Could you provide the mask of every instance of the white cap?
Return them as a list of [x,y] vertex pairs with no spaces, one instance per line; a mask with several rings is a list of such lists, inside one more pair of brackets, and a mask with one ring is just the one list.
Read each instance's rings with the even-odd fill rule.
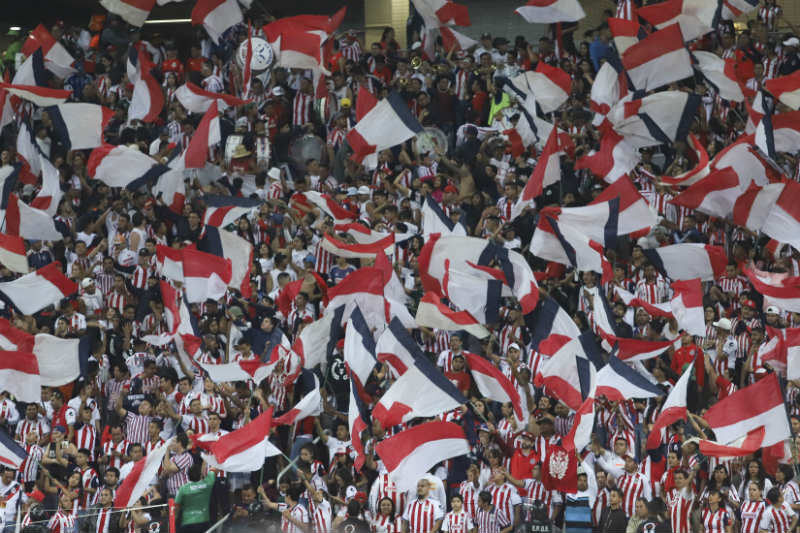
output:
[[358,188],[358,194],[361,195],[369,195],[370,193],[370,188],[368,187],[369,186],[363,185]]
[[81,287],[83,288],[87,288],[94,283],[94,280],[92,278],[86,277],[88,278],[84,278],[81,282]]
[[356,487],[352,485],[351,485],[347,487],[345,495],[347,500],[354,498],[357,493],[358,492]]
[[283,96],[285,93],[282,87],[280,86],[276,86],[272,89],[271,94],[274,96]]
[[712,323],[713,326],[716,327],[729,331],[731,330],[732,326],[730,319],[726,318],[721,318],[721,319]]
[[780,314],[780,308],[776,306],[769,306],[768,308],[767,306],[766,313],[769,314]]
[[509,351],[511,349],[516,349],[516,350],[521,352],[520,346],[516,343],[511,343],[508,347]]
[[279,180],[280,178],[280,169],[276,167],[271,167],[267,173],[268,177],[273,178],[271,179]]
[[800,40],[796,37],[790,37],[790,38],[783,42],[782,44],[785,46],[789,46],[796,47],[800,46]]

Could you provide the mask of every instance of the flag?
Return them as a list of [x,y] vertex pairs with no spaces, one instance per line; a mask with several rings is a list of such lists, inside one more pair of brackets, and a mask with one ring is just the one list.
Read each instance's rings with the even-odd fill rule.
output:
[[[636,235],[649,233],[651,227],[657,224],[656,214],[650,208],[647,202],[627,176],[623,179],[619,179],[607,187],[592,201],[588,205],[606,204],[609,210],[616,205],[611,203],[612,199],[619,198],[616,230],[618,235]],[[609,223],[604,223],[603,235],[609,235],[605,228]],[[613,210],[608,212],[613,215]]]
[[[177,249],[164,245],[156,245],[156,261],[160,274],[170,280],[183,282],[183,256],[182,249]],[[196,248],[196,244],[192,243],[186,247]]]
[[361,439],[361,433],[369,427],[369,412],[358,394],[356,394],[356,385],[351,373],[348,415],[348,426],[351,439],[351,444],[356,454],[354,461],[354,465],[356,471],[360,471],[365,461],[364,445]]
[[793,380],[800,379],[800,328],[786,328],[780,332],[785,349],[787,365],[786,374],[787,380]]
[[767,330],[768,340],[760,344],[756,353],[753,357],[752,366],[754,372],[761,368],[769,367],[781,376],[785,378],[787,373],[787,352],[785,343],[782,334],[782,330],[767,326]]
[[[373,409],[372,416],[381,422],[383,428],[388,428],[418,417],[432,417],[457,407],[467,401],[454,385],[425,357],[396,318],[390,324],[388,329],[402,346],[411,353],[414,362],[386,391]],[[380,360],[381,350],[381,338],[376,348]]]
[[0,388],[14,396],[17,401],[26,402],[37,402],[41,400],[41,379],[39,371],[38,361],[34,353],[21,351],[0,351]]
[[112,187],[122,187],[131,190],[135,190],[142,186],[153,182],[170,169],[166,166],[158,163],[152,158],[138,150],[122,145],[104,144],[92,150],[87,163],[87,169],[89,176],[99,180]]
[[290,204],[294,206],[301,206],[301,211],[309,211],[316,207],[326,215],[333,219],[335,224],[345,224],[354,222],[359,217],[355,214],[342,207],[333,199],[327,194],[321,193],[314,191],[308,191],[306,192],[293,194],[290,200]]
[[54,65],[62,70],[66,68],[71,69],[74,59],[62,44],[51,35],[44,25],[40,23],[29,35],[25,41],[21,50],[24,55],[30,56],[40,49],[43,56],[45,66],[49,68]]
[[223,111],[229,107],[234,107],[246,104],[249,100],[240,99],[228,94],[209,92],[194,84],[187,81],[185,84],[180,86],[175,92],[175,96],[184,108],[191,113],[204,113],[208,110],[212,103],[216,102],[218,106],[218,111]]
[[356,307],[348,320],[344,341],[343,358],[349,372],[352,382],[356,385],[359,396],[363,396],[363,388],[377,363],[376,355],[376,345],[368,326],[361,312],[360,308]]
[[594,407],[595,399],[590,395],[581,405],[576,412],[572,427],[566,436],[562,440],[563,447],[568,452],[574,451],[580,454],[584,448],[590,444],[594,424],[595,414]]
[[515,12],[521,16],[529,23],[537,23],[546,24],[562,22],[575,22],[585,17],[585,13],[578,0],[529,0],[526,5],[516,9]]
[[217,300],[223,297],[232,278],[232,265],[231,260],[196,250],[186,248],[182,250],[183,279],[187,302],[192,303],[204,302],[209,299]]
[[[45,71],[45,64],[42,51],[38,49],[28,57],[17,69],[11,81],[13,85],[22,85],[46,87],[48,84],[48,77]],[[70,67],[67,73],[67,77],[75,70]],[[56,69],[64,68],[56,66]]]
[[[619,234],[620,208],[620,197],[613,197],[607,201],[595,203],[585,206],[574,208],[562,208],[547,206],[540,211],[538,224],[530,245],[531,253],[542,258],[567,264],[571,264],[569,256],[563,248],[563,241],[558,235],[558,231],[565,232],[572,237],[577,231],[581,235],[574,235],[575,239],[581,238],[587,242],[593,242],[602,247],[607,246],[614,247]],[[648,224],[652,217],[642,218],[642,224]],[[552,220],[556,225],[551,224]]]
[[554,444],[547,447],[545,456],[541,468],[541,481],[546,489],[561,492],[573,493],[577,491],[577,465],[578,459],[575,453],[568,453],[560,444]]
[[221,141],[221,135],[219,113],[217,103],[215,100],[204,115],[192,137],[184,155],[185,168],[204,168],[208,159],[209,149]]
[[15,85],[7,83],[0,83],[0,89],[9,95],[16,96],[32,103],[40,107],[47,107],[62,104],[71,96],[72,92],[68,90],[54,89],[28,85]]
[[248,19],[248,32],[246,52],[244,64],[242,85],[243,87],[242,94],[244,98],[248,98],[251,90],[252,74],[252,59],[253,55],[252,40],[252,32],[251,21]]
[[185,168],[184,159],[184,153],[174,158],[167,165],[169,170],[160,175],[155,183],[151,188],[153,196],[160,198],[163,204],[176,214],[182,213],[186,198],[186,191],[184,179],[184,172]]
[[699,278],[703,281],[714,280],[723,274],[727,263],[727,257],[723,247],[692,243],[683,243],[652,249],[644,250],[645,256],[662,274],[674,280],[688,280]]
[[274,57],[274,66],[282,66],[288,68],[297,68],[310,69],[318,74],[328,74],[326,60],[329,53],[329,38],[339,27],[346,13],[346,7],[343,7],[332,16],[318,15],[302,15],[281,18],[264,26],[263,30],[267,41],[273,49]]
[[[709,155],[700,141],[694,134],[689,134],[689,149],[693,152],[689,154],[689,160],[697,160],[697,164],[692,168],[682,173],[672,176],[663,176],[660,178],[662,182],[672,185],[690,185],[706,177],[710,173],[709,159]],[[722,165],[716,168],[723,168],[726,166]]]
[[579,337],[581,333],[571,316],[551,298],[544,297],[537,309],[534,320],[528,326],[531,333],[531,346],[534,351],[550,356],[554,355],[562,346],[571,340]]
[[426,23],[433,21],[436,26],[443,25],[471,26],[471,22],[469,16],[467,6],[448,0],[411,0],[419,14]]
[[52,120],[53,133],[62,143],[66,150],[78,150],[94,148],[103,144],[103,132],[113,115],[112,110],[100,105],[85,103],[66,103],[60,105],[47,108],[48,117]]
[[613,42],[618,55],[620,56],[631,47],[647,37],[648,33],[638,22],[626,19],[611,17],[607,19],[609,29],[613,38]]
[[755,132],[755,145],[772,159],[776,158],[778,152],[793,153],[800,142],[800,111],[791,111],[772,115],[768,113],[764,115]]
[[647,440],[647,449],[654,449],[658,447],[662,440],[662,430],[668,427],[679,420],[685,420],[687,415],[687,397],[688,385],[694,369],[694,365],[687,365],[686,369],[681,376],[672,389],[662,405],[660,411],[651,428]]
[[207,445],[208,453],[202,453],[202,457],[211,468],[227,472],[250,472],[261,469],[266,458],[281,454],[280,450],[269,441],[269,437],[272,426],[272,408],[269,409],[241,428],[227,434]]
[[134,85],[133,92],[128,110],[128,116],[130,120],[138,119],[144,122],[156,122],[164,106],[165,101],[161,86],[153,73],[156,67],[149,58],[147,54],[142,47],[138,52],[138,75]]
[[752,430],[748,431],[745,435],[726,444],[721,444],[717,442],[705,439],[700,439],[698,445],[700,453],[707,457],[717,457],[721,458],[742,457],[751,455],[760,449],[765,448],[763,444],[766,433],[766,427],[762,425]]
[[275,426],[282,425],[290,425],[306,418],[319,415],[322,411],[322,399],[318,385],[314,390],[305,395],[296,405],[281,416],[273,420]]
[[171,342],[178,330],[181,323],[181,319],[179,307],[179,292],[168,282],[161,280],[159,286],[163,308],[163,318],[167,325],[168,330],[157,335],[146,335],[142,336],[143,341],[156,346],[163,346]]
[[629,361],[629,362],[646,360],[657,356],[665,352],[673,345],[673,341],[653,341],[621,337],[614,335],[607,334],[603,331],[601,335],[605,339],[608,344],[616,347],[616,356],[622,361]]
[[710,426],[719,442],[729,443],[762,426],[767,429],[762,443],[763,447],[770,446],[792,436],[777,375],[773,373],[751,385],[739,390],[712,406],[703,417]]
[[654,398],[664,395],[663,391],[644,376],[623,362],[612,354],[607,363],[597,374],[597,386],[596,395],[604,396],[611,401],[622,401],[635,398]]
[[356,102],[356,121],[360,121],[378,102],[377,98],[372,94],[366,86],[360,84]]
[[446,215],[437,201],[433,199],[430,195],[426,195],[422,206],[421,213],[422,217],[421,222],[421,227],[424,238],[433,233],[438,233],[442,235],[452,235],[467,236],[467,231],[461,222],[455,223]]
[[748,187],[751,182],[759,186],[763,186],[774,181],[780,181],[780,176],[752,146],[755,142],[755,135],[740,135],[734,143],[724,148],[716,154],[711,163],[711,169],[723,169],[729,166],[736,171],[744,188]]
[[422,131],[422,127],[398,93],[392,91],[387,97],[378,102],[348,133],[346,139],[353,152],[352,159],[358,162],[362,162],[364,158],[371,154],[376,153],[404,142]]
[[688,51],[684,46],[684,42],[679,24],[672,24],[648,36],[630,47],[621,54],[621,60],[634,86],[639,90],[650,91],[693,75],[692,62]]
[[27,259],[24,240],[21,237],[0,233],[0,263],[13,272],[25,274],[29,272],[30,268]]
[[[714,87],[721,98],[728,101],[741,102],[745,100],[744,89],[736,74],[736,58],[723,59],[717,55],[711,52],[699,51],[694,51],[692,54],[697,63],[697,68],[709,84]],[[767,84],[773,80],[767,80]]]
[[358,243],[354,244],[346,243],[329,234],[325,234],[322,240],[319,244],[322,248],[332,254],[350,259],[366,258],[373,259],[380,254],[394,254],[394,234],[389,234],[381,240],[367,244]]
[[513,410],[518,420],[522,421],[527,418],[522,409],[520,395],[512,382],[495,366],[489,361],[478,355],[464,351],[465,361],[475,383],[482,396],[487,399],[503,403],[510,402]]
[[447,331],[458,331],[463,330],[476,337],[481,339],[489,336],[489,331],[472,316],[466,311],[454,311],[442,303],[439,297],[431,292],[426,292],[422,298],[418,305],[415,319],[417,324],[423,327],[441,329]]
[[758,0],[727,0],[722,3],[721,17],[726,20],[732,20],[748,13],[756,9],[759,3]]
[[243,21],[242,13],[236,0],[198,0],[192,10],[191,15],[191,20],[193,27],[202,24],[209,36],[215,44],[218,44],[221,36],[227,29]]
[[800,71],[796,71],[789,75],[770,79],[765,81],[764,86],[768,92],[782,103],[793,110],[797,111],[800,107]]
[[627,94],[627,79],[621,68],[618,69],[615,63],[608,60],[601,65],[592,84],[590,94],[590,110],[601,116],[595,118],[594,124],[598,126],[602,123],[602,119],[619,100]]
[[577,160],[575,164],[575,169],[589,169],[595,176],[600,177],[608,183],[614,183],[627,175],[638,163],[640,159],[639,152],[626,141],[622,136],[613,130],[609,129],[601,136],[599,150],[588,154]]
[[745,268],[741,271],[745,274],[755,290],[764,297],[765,305],[776,305],[781,309],[787,311],[800,313],[800,278],[795,277],[778,280],[774,280],[750,268]]
[[621,101],[612,108],[607,117],[616,132],[622,135],[628,144],[635,149],[683,140],[687,134],[701,102],[700,95],[668,90],[658,92],[639,98]]
[[42,386],[53,387],[59,387],[75,380],[79,377],[87,375],[88,365],[90,354],[90,339],[86,336],[79,338],[61,338],[47,334],[39,333],[34,336],[34,345],[32,350],[37,359]]
[[411,489],[418,480],[422,476],[438,463],[451,458],[469,454],[471,450],[463,429],[460,425],[452,422],[432,421],[402,431],[376,445],[375,450],[388,471],[389,479],[395,482],[400,490]]
[[457,51],[466,50],[478,45],[477,41],[447,26],[440,26],[439,31],[441,36],[443,48],[449,52],[451,50]]
[[31,207],[42,211],[51,217],[56,215],[57,209],[64,194],[60,186],[60,176],[59,172],[49,160],[41,152],[39,155],[42,171],[42,184],[41,188],[30,204]]
[[0,349],[4,350],[13,351],[32,352],[35,344],[35,336],[30,334],[15,327],[6,319],[0,317]]
[[541,365],[539,371],[535,377],[535,386],[544,386],[571,409],[577,410],[589,396],[593,394],[596,384],[596,369],[590,358],[599,358],[592,332],[585,332],[561,345],[550,358]]
[[204,230],[202,237],[198,244],[198,250],[220,257],[225,258],[231,261],[232,269],[230,287],[239,291],[246,300],[252,295],[252,288],[250,282],[250,273],[253,262],[253,245],[248,241],[231,232],[208,224]]
[[329,313],[344,305],[344,311],[342,317],[343,322],[347,320],[356,306],[360,307],[363,314],[371,328],[376,328],[388,322],[388,308],[384,295],[385,284],[382,273],[374,267],[363,267],[348,275],[336,285],[328,290],[329,302],[324,312]]
[[119,16],[128,23],[134,26],[139,27],[143,26],[155,4],[156,0],[100,0],[100,4],[110,12]]
[[516,81],[521,76],[526,76],[529,80],[529,85],[533,90],[537,103],[545,114],[555,111],[565,103],[570,96],[572,87],[570,75],[558,67],[551,66],[542,61],[539,61],[535,70],[526,72],[515,78]]
[[519,198],[515,204],[512,213],[512,219],[519,215],[525,207],[535,205],[535,198],[540,196],[545,188],[561,181],[561,170],[560,157],[563,153],[559,141],[557,129],[553,128],[542,152]]
[[684,41],[688,42],[704,35],[717,27],[719,20],[719,2],[707,2],[692,0],[668,0],[664,2],[636,8],[637,15],[656,27],[662,29],[678,23]]
[[114,500],[114,506],[118,508],[129,508],[137,505],[139,500],[146,490],[150,487],[153,480],[158,473],[164,458],[173,442],[174,437],[148,453],[147,456],[141,459],[134,464],[131,470],[116,490]]
[[203,224],[219,227],[224,227],[229,225],[261,205],[261,200],[254,198],[246,198],[233,196],[213,195],[202,196],[206,206],[204,215]]
[[675,317],[679,328],[694,336],[705,336],[705,322],[703,306],[703,294],[702,285],[700,279],[691,279],[683,281],[672,281],[671,286],[673,294],[670,304],[672,312]]
[[314,368],[325,362],[327,358],[329,344],[334,340],[335,331],[333,327],[335,313],[331,313],[323,316],[309,324],[306,325],[295,338],[292,344],[292,351],[302,359],[303,368],[309,369]]
[[390,232],[383,232],[375,231],[359,223],[345,223],[343,224],[334,224],[334,230],[338,233],[344,233],[351,237],[359,244],[372,244],[385,239],[387,237],[394,235]]
[[24,121],[20,126],[16,141],[17,157],[21,164],[19,176],[19,181],[26,184],[36,184],[38,177],[41,172],[41,151],[35,139],[30,126]]
[[670,203],[699,211],[709,215],[721,218],[727,218],[732,212],[737,199],[743,192],[738,174],[730,166],[724,169],[714,170],[706,177],[693,184],[672,199]]
[[[393,321],[381,334],[378,338],[374,351],[376,356],[379,361],[387,365],[389,369],[396,378],[403,375],[408,369],[416,364],[416,361],[421,355],[419,348],[397,322]],[[365,375],[362,371],[357,377],[359,380]]]
[[800,191],[800,184],[789,179],[784,183],[769,184],[761,188],[751,187],[737,199],[733,209],[733,218],[736,223],[745,226],[754,231],[760,231],[779,242],[789,244],[796,248],[800,248],[800,210],[796,201],[797,195]]
[[580,230],[567,225],[561,227],[552,217],[546,217],[546,221],[560,246],[549,249],[543,249],[541,257],[571,266],[581,271],[593,271],[601,274],[602,282],[605,283],[613,279],[613,268],[605,256],[603,246],[599,243],[590,239]]
[[50,305],[54,305],[77,291],[77,284],[65,276],[60,270],[61,266],[58,262],[53,262],[33,272],[24,275],[12,281],[0,283],[0,292],[21,312],[26,315],[32,315]]
[[[24,448],[10,436],[6,429],[0,429],[0,465],[4,466],[13,470],[18,470],[28,455]],[[39,400],[31,400],[34,401],[41,401]]]

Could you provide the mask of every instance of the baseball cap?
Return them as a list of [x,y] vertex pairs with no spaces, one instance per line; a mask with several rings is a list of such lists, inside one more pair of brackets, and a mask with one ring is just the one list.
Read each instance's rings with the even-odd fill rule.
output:
[[91,278],[87,278],[89,277],[85,278],[81,281],[81,287],[83,288],[87,288],[91,285],[94,284],[94,280]]
[[746,300],[745,300],[742,305],[754,309],[757,307],[754,301],[750,299]]
[[454,185],[450,184],[444,188],[444,192],[458,194],[458,190]]
[[769,314],[780,314],[780,308],[776,306],[769,306],[768,308],[767,306],[766,313]]
[[521,352],[520,346],[516,343],[511,343],[508,347],[508,349],[516,349],[516,350]]
[[347,196],[357,196],[359,193],[359,189],[355,187],[349,187],[347,190]]
[[800,40],[796,37],[790,37],[790,38],[782,42],[784,46],[789,46],[796,47],[800,46]]
[[369,195],[370,193],[370,189],[367,185],[363,185],[359,187],[357,191],[359,195]]
[[717,321],[713,322],[712,325],[721,329],[730,331],[732,326],[730,319],[726,318],[722,318]]

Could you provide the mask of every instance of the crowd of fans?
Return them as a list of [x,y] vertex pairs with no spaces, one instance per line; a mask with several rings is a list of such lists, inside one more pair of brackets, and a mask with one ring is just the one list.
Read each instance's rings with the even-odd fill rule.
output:
[[[322,366],[290,383],[282,366],[261,383],[215,383],[198,367],[186,368],[171,344],[159,349],[141,338],[169,330],[157,282],[162,278],[154,251],[158,245],[180,248],[201,238],[205,194],[258,197],[263,204],[228,228],[253,245],[250,299],[231,288],[224,299],[191,306],[204,345],[198,361],[207,364],[270,357],[254,351],[248,336],[229,348],[229,328],[256,329],[271,339],[296,337],[324,308],[316,275],[331,287],[368,261],[336,257],[319,246],[323,234],[338,234],[323,212],[290,203],[294,192],[324,192],[373,230],[407,235],[392,260],[413,314],[423,293],[417,259],[421,247],[420,210],[426,194],[470,234],[523,253],[540,276],[540,290],[567,311],[584,332],[592,327],[592,308],[583,290],[601,284],[598,275],[548,263],[526,252],[541,206],[583,206],[605,187],[602,177],[574,168],[574,160],[598,148],[601,132],[593,126],[588,97],[595,75],[612,45],[607,22],[581,33],[574,24],[532,42],[484,34],[471,50],[444,50],[439,42],[434,59],[424,58],[412,18],[408,50],[400,48],[390,27],[378,42],[364,42],[357,32],[337,33],[329,60],[328,97],[317,99],[308,73],[277,68],[253,80],[249,103],[222,113],[224,139],[209,157],[218,168],[218,179],[202,182],[187,170],[186,206],[176,215],[147,187],[132,191],[109,187],[87,175],[87,151],[65,151],[41,109],[2,130],[2,165],[16,161],[15,138],[21,120],[31,120],[39,149],[58,169],[64,195],[56,217],[65,231],[61,242],[27,242],[31,269],[57,261],[81,289],[75,296],[30,317],[7,305],[2,314],[23,331],[91,339],[89,373],[65,387],[42,389],[41,402],[24,404],[0,390],[0,424],[29,454],[20,470],[5,469],[0,476],[0,513],[7,532],[20,525],[58,533],[167,530],[167,500],[176,499],[178,531],[200,532],[230,512],[223,528],[234,530],[425,532],[506,532],[528,523],[550,524],[569,532],[796,532],[800,490],[795,480],[796,452],[784,458],[775,471],[767,473],[760,455],[714,461],[701,456],[692,437],[709,435],[700,416],[707,407],[773,370],[753,363],[767,326],[800,327],[800,316],[763,302],[740,269],[751,262],[762,270],[800,275],[800,253],[785,245],[777,254],[765,236],[669,203],[677,191],[659,179],[684,172],[696,164],[684,141],[645,150],[630,177],[660,219],[645,241],[622,240],[609,254],[615,279],[604,286],[620,329],[636,339],[680,339],[679,345],[644,363],[666,393],[687,365],[699,357],[689,395],[689,421],[674,423],[661,450],[647,452],[643,444],[662,400],[600,401],[592,444],[580,454],[595,471],[578,470],[578,493],[566,494],[544,489],[540,479],[545,450],[570,431],[575,413],[534,381],[545,356],[531,349],[531,332],[515,298],[506,298],[488,339],[420,327],[412,332],[420,347],[471,401],[446,417],[467,427],[473,452],[437,466],[409,492],[398,491],[375,452],[375,444],[405,428],[383,428],[375,421],[364,433],[366,464],[356,472],[348,427],[349,384],[339,344]],[[201,117],[186,112],[174,91],[188,80],[212,92],[242,95],[242,72],[233,56],[247,36],[247,25],[231,28],[216,45],[201,30],[188,42],[131,27],[112,15],[86,29],[51,23],[48,31],[78,59],[79,72],[63,80],[48,72],[50,87],[71,89],[73,101],[100,103],[114,111],[104,137],[166,162],[176,147],[185,148]],[[536,67],[538,61],[560,67],[573,78],[569,100],[551,116],[575,143],[575,153],[562,157],[562,179],[535,201],[537,206],[511,221],[511,210],[538,160],[535,146],[513,159],[503,132],[521,118],[518,106],[497,81]],[[704,285],[705,337],[682,336],[675,325],[640,308],[631,313],[613,290],[619,286],[652,304],[670,301],[669,281],[643,256],[642,247],[698,241],[723,246],[730,260],[725,276]],[[780,6],[766,0],[741,29],[724,23],[691,46],[735,59],[739,76],[750,89],[760,88],[765,80],[800,70],[799,39],[783,32]],[[190,436],[235,431],[272,406],[277,417],[317,384],[322,388],[324,413],[275,430],[272,441],[284,452],[250,475],[209,470]],[[345,135],[354,124],[358,92],[364,87],[379,98],[396,90],[423,126],[439,128],[448,142],[423,152],[414,139],[380,154],[376,170],[351,161]],[[723,100],[699,78],[683,80],[676,87],[703,95],[703,106],[690,128],[711,157],[745,131],[745,106]],[[166,105],[156,124],[126,119],[133,89],[125,73],[128,47],[139,42],[149,52],[163,83]],[[510,407],[483,399],[465,368],[465,350],[487,358],[513,381],[525,406],[525,421],[517,420]],[[156,479],[135,508],[113,509],[115,492],[137,461],[174,436]],[[290,155],[291,144],[309,134],[325,141],[321,158],[299,161]],[[365,388],[375,402],[391,384],[390,373],[379,364]],[[785,399],[794,432],[800,430],[800,387],[789,382]],[[275,304],[284,285],[296,279],[306,280],[286,315]],[[784,152],[776,163],[789,179],[799,179],[800,159]],[[254,8],[248,13],[256,37],[271,18]],[[20,63],[18,42],[3,56],[11,74]],[[621,0],[604,15],[630,17],[630,0]],[[36,185],[19,186],[25,201],[36,195]],[[234,134],[242,141],[229,152],[227,139]],[[0,266],[0,279],[14,279],[12,272]]]

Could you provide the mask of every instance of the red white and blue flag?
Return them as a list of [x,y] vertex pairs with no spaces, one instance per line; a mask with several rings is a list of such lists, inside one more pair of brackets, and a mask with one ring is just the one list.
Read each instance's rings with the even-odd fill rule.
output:
[[204,113],[208,110],[212,103],[216,102],[218,106],[219,111],[223,111],[229,107],[234,107],[248,103],[250,100],[240,99],[228,94],[207,91],[196,85],[191,82],[187,82],[175,91],[175,97],[181,104],[185,108],[191,113]]
[[686,419],[687,415],[687,394],[689,381],[694,370],[694,365],[687,365],[686,369],[670,392],[661,407],[659,414],[654,422],[647,439],[647,448],[652,449],[657,448],[663,439],[662,430],[668,427],[677,421]]
[[209,299],[217,300],[224,296],[232,277],[232,260],[196,250],[187,248],[182,250],[183,281],[187,302],[192,303],[204,302]]
[[185,168],[204,168],[207,162],[210,148],[218,144],[221,140],[220,122],[217,101],[214,101],[204,115],[191,138],[190,142],[183,155]]
[[231,196],[213,195],[204,195],[203,199],[206,205],[203,222],[204,224],[219,227],[224,227],[232,223],[261,205],[261,201],[257,199]]
[[61,265],[57,262],[52,262],[44,267],[11,281],[0,283],[0,292],[20,311],[26,315],[32,315],[50,305],[57,304],[63,299],[77,292],[77,284],[65,276],[61,271]]
[[34,353],[27,351],[0,351],[0,388],[12,395],[19,401],[26,402],[38,402],[41,398],[41,380],[38,361]]
[[243,427],[225,435],[214,441],[204,443],[195,439],[196,444],[207,451],[201,454],[209,467],[226,472],[252,472],[261,468],[266,458],[281,454],[280,450],[270,442],[269,438],[272,427],[272,407]]
[[490,332],[467,311],[455,311],[446,306],[437,295],[431,292],[426,292],[419,302],[415,319],[416,323],[421,326],[449,331],[465,331],[478,338],[488,337]]
[[110,12],[119,16],[128,23],[134,26],[139,27],[143,26],[156,2],[156,0],[100,0],[100,4]]
[[663,274],[673,280],[688,280],[699,278],[703,281],[714,280],[723,274],[728,261],[724,250],[721,246],[716,246],[692,243],[682,243],[643,251],[650,262]]
[[635,88],[644,91],[650,91],[691,76],[694,74],[691,57],[685,46],[680,27],[675,23],[650,35],[631,46],[621,56],[621,60]]
[[511,403],[513,411],[519,421],[524,421],[527,417],[522,408],[520,395],[513,383],[492,363],[478,355],[464,351],[466,364],[478,389],[484,398],[503,403]]
[[202,25],[215,44],[218,43],[221,36],[227,29],[243,21],[243,16],[237,0],[198,0],[191,12],[191,21],[193,26]]
[[234,233],[212,225],[207,225],[198,244],[198,250],[230,260],[232,268],[230,287],[239,291],[246,300],[252,295],[252,288],[250,282],[250,272],[252,268],[254,251],[253,246],[250,242]]
[[13,272],[25,274],[29,272],[30,268],[27,259],[25,244],[23,238],[16,236],[0,233],[0,263]]
[[362,162],[366,157],[397,145],[415,136],[422,131],[422,127],[411,112],[408,106],[398,93],[392,92],[385,98],[379,101],[348,133],[346,139],[353,152],[352,159],[357,162]]
[[138,150],[122,145],[117,146],[109,144],[104,144],[92,150],[87,163],[87,169],[89,176],[99,180],[112,187],[119,187],[134,190],[142,186],[155,181],[163,174],[169,171],[169,167],[158,163],[152,158]]
[[617,357],[612,354],[607,363],[597,374],[597,387],[596,392],[597,396],[603,396],[612,401],[624,401],[634,398],[653,398],[661,396],[665,393],[646,377],[629,366]]
[[62,143],[67,150],[78,150],[94,148],[103,144],[103,133],[113,114],[112,110],[103,106],[87,103],[66,103],[60,105],[47,108],[48,115],[52,123],[53,133]]

